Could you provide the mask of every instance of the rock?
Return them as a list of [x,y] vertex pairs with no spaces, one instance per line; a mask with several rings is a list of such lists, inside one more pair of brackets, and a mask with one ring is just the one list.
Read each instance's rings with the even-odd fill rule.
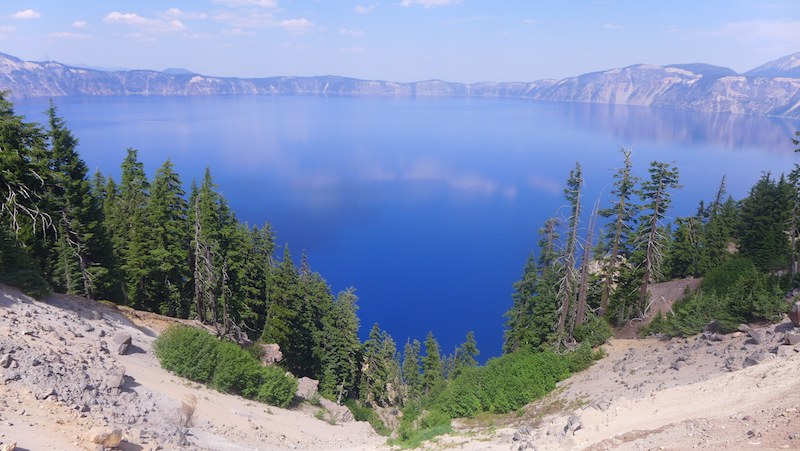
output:
[[110,389],[117,388],[121,387],[124,383],[125,372],[125,368],[121,366],[117,366],[110,370],[103,378],[103,384],[105,388]]
[[122,430],[115,428],[96,428],[91,431],[88,436],[88,440],[92,443],[100,445],[105,448],[111,448],[118,447],[122,438]]
[[16,448],[16,442],[10,442],[12,443],[8,443],[0,445],[0,451],[14,451]]
[[776,348],[775,353],[777,356],[782,357],[786,357],[792,355],[796,353],[794,346],[788,345],[781,345]]
[[800,327],[800,300],[793,305],[790,311],[789,316],[790,319],[795,327]]
[[712,333],[706,332],[702,334],[702,338],[703,338],[709,342],[720,342],[722,341],[722,337],[717,333]]
[[784,334],[784,340],[787,344],[792,345],[796,345],[800,343],[800,333],[794,332],[788,332]]
[[708,333],[713,334],[720,332],[722,328],[720,323],[718,321],[714,320],[710,322],[704,327],[704,332]]
[[130,334],[126,332],[118,332],[113,336],[111,340],[112,346],[113,351],[118,355],[123,355],[131,344],[132,339]]
[[682,360],[679,359],[672,363],[671,368],[678,371],[687,365],[686,361]]
[[747,332],[751,339],[751,342],[755,344],[763,344],[767,342],[767,338],[766,333],[763,329],[752,329]]
[[11,353],[7,353],[0,357],[0,364],[3,368],[7,368],[10,366],[13,359],[10,354]]
[[298,387],[295,396],[304,400],[309,401],[318,396],[318,389],[319,381],[306,377],[301,377],[298,381]]
[[773,357],[773,355],[767,352],[763,351],[756,351],[749,356],[745,358],[742,364],[743,369],[747,367],[757,365]]
[[263,352],[261,359],[262,364],[266,366],[274,364],[279,362],[283,360],[283,355],[278,344],[261,344]]
[[345,406],[339,405],[325,398],[320,398],[320,405],[327,410],[336,421],[337,422],[350,422],[355,421],[351,411]]
[[738,332],[746,333],[750,331],[750,327],[748,325],[744,324],[740,324],[737,329]]
[[742,369],[743,367],[739,360],[733,357],[729,357],[725,362],[725,367],[728,371],[732,372],[737,371]]

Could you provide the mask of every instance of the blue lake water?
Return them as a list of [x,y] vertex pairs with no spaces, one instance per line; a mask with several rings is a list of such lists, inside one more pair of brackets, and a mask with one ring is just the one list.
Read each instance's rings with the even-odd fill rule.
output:
[[[727,174],[729,192],[740,200],[763,171],[788,172],[797,161],[790,141],[800,122],[773,118],[690,113],[663,109],[552,103],[495,99],[379,99],[298,97],[148,98],[55,98],[59,111],[80,141],[80,151],[93,173],[96,168],[118,180],[126,147],[136,147],[150,175],[170,157],[187,185],[210,165],[214,178],[241,221],[273,224],[278,244],[288,243],[296,259],[305,248],[312,267],[325,277],[335,292],[354,285],[360,298],[361,334],[365,335],[376,321],[402,346],[409,337],[422,339],[432,329],[447,354],[462,342],[467,331],[474,330],[483,359],[500,354],[505,311],[510,307],[512,287],[537,240],[537,230],[547,217],[566,211],[561,189],[571,167],[579,160],[584,168],[587,206],[610,190],[614,169],[621,164],[620,146],[631,147],[637,174],[644,176],[651,160],[676,162],[684,188],[674,194],[673,216],[693,214],[699,200],[712,198],[723,174]],[[34,121],[43,121],[47,100],[26,100],[16,104],[16,111]]]

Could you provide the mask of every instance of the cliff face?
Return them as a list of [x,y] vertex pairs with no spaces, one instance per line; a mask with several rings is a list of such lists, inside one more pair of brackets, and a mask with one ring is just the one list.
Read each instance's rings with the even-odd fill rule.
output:
[[765,64],[744,74],[738,74],[731,69],[701,64],[663,66],[637,65],[582,75],[562,80],[543,80],[532,82],[492,82],[465,84],[435,80],[410,83],[357,79],[333,76],[305,77],[228,78],[170,71],[164,72],[137,70],[108,72],[67,66],[56,62],[28,62],[0,53],[0,90],[10,91],[11,98],[69,96],[109,96],[146,95],[181,96],[214,95],[274,95],[432,97],[456,96],[461,97],[498,97],[570,102],[668,107],[695,111],[800,117],[800,52]]

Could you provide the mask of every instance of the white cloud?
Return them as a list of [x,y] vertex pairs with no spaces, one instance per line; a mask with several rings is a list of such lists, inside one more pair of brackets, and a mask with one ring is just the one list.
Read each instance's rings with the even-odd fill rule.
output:
[[357,5],[354,9],[355,12],[361,14],[369,14],[375,7],[374,5],[366,6],[361,5]]
[[[134,13],[121,13],[115,11],[107,15],[102,21],[109,23],[120,24],[132,27],[142,32],[157,33],[172,32],[185,30],[186,26],[179,20],[161,20],[146,18]],[[141,33],[137,33],[134,37],[138,38]]]
[[88,25],[89,24],[85,21],[79,21],[81,20],[72,22],[71,26],[74,28],[81,29],[85,29]]
[[36,19],[41,17],[40,13],[32,9],[28,9],[14,13],[11,17],[15,19]]
[[205,13],[191,13],[183,11],[178,8],[170,8],[165,11],[159,15],[167,19],[205,19],[209,16]]
[[355,37],[358,37],[364,35],[363,31],[359,30],[345,29],[347,28],[342,28],[338,31],[340,35]]
[[252,7],[275,8],[278,4],[277,0],[213,0],[213,2],[219,4],[223,4],[231,8],[242,7]]
[[291,19],[283,20],[277,23],[277,26],[286,30],[293,34],[299,34],[307,32],[312,30],[315,28],[315,24],[311,22],[304,18],[298,19]]
[[55,39],[62,40],[90,40],[95,38],[88,34],[83,33],[67,32],[56,32],[48,34],[48,36]]
[[251,36],[255,35],[255,32],[247,30],[243,30],[242,28],[231,28],[233,29],[228,29],[223,31],[224,34],[231,36]]
[[609,23],[606,23],[602,25],[604,29],[615,30],[620,29],[623,27],[621,25]]
[[264,28],[272,26],[276,23],[274,17],[271,13],[252,13],[243,15],[232,13],[222,13],[214,16],[213,19],[219,21],[224,22],[234,28]]
[[403,0],[400,4],[401,6],[406,7],[417,5],[421,6],[425,8],[431,8],[435,7],[452,5],[456,4],[461,3],[462,0]]
[[350,54],[359,53],[363,52],[364,49],[360,47],[348,47],[346,48],[339,48],[338,51],[340,53]]

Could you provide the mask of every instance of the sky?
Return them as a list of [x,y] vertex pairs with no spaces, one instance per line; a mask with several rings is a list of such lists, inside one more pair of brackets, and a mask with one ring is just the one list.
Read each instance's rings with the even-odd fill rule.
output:
[[100,68],[152,69],[183,68],[206,75],[249,77],[334,75],[405,82],[435,79],[460,82],[501,81],[530,81],[548,78],[561,78],[638,63],[663,64],[705,62],[744,72],[770,60],[800,51],[800,3],[796,0],[675,0],[669,1],[613,0],[603,1],[507,0],[188,0],[3,0],[0,4],[0,51],[32,61],[52,60],[68,64]]

